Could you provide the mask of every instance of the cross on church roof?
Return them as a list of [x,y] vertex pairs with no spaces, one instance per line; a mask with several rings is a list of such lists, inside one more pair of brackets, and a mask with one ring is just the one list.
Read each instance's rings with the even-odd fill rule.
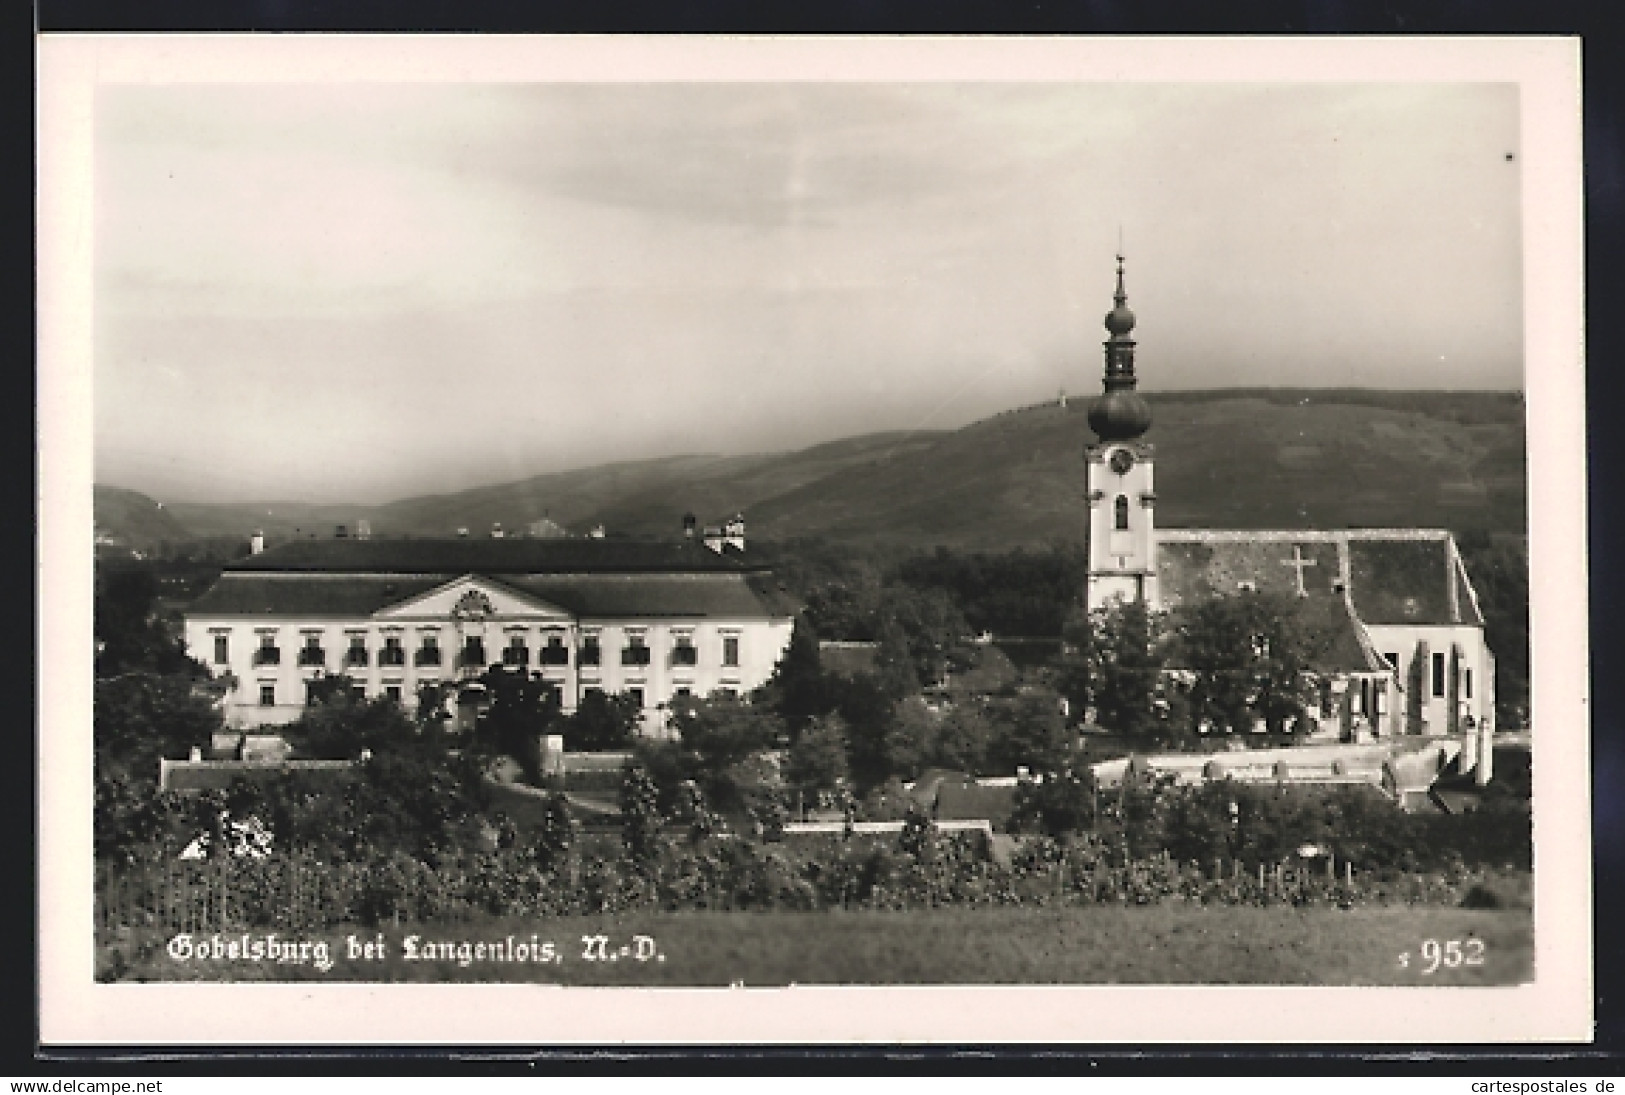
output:
[[1308,595],[1304,580],[1304,568],[1318,565],[1314,560],[1302,558],[1300,545],[1293,544],[1293,558],[1289,560],[1282,560],[1282,565],[1291,566],[1295,568],[1298,596],[1303,597]]

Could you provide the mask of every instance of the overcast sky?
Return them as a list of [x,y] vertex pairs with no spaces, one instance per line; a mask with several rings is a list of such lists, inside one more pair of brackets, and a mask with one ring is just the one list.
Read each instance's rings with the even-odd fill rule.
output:
[[97,479],[174,500],[379,501],[617,460],[683,453],[777,451],[873,430],[953,427],[1058,393],[1095,394],[1121,227],[1145,390],[1251,385],[1490,388],[1523,386],[1517,98],[1514,86],[831,85],[104,86],[96,112],[95,424]]

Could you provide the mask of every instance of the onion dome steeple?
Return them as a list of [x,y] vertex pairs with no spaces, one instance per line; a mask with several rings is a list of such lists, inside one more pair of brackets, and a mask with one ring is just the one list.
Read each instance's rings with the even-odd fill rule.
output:
[[1115,307],[1105,317],[1105,326],[1111,337],[1104,342],[1105,354],[1104,394],[1093,403],[1088,414],[1089,425],[1102,442],[1133,440],[1143,435],[1151,426],[1151,410],[1142,397],[1135,392],[1134,353],[1135,342],[1130,336],[1136,322],[1134,314],[1128,307],[1124,284],[1123,255],[1117,254],[1117,283],[1114,298]]

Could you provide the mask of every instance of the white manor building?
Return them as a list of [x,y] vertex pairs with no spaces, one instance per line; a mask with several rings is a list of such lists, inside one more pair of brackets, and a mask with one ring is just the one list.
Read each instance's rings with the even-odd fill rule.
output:
[[424,684],[461,685],[496,665],[540,673],[568,713],[592,690],[632,695],[643,709],[646,732],[659,732],[673,697],[748,692],[767,682],[789,642],[796,606],[771,574],[742,551],[742,523],[732,540],[649,542],[606,539],[305,539],[287,543],[228,565],[215,585],[187,609],[184,635],[191,654],[236,683],[224,702],[228,727],[243,729],[291,722],[305,709],[310,680],[343,673],[364,696],[393,698],[412,711]]
[[1158,529],[1155,524],[1154,447],[1141,439],[1151,425],[1151,408],[1136,391],[1133,330],[1137,319],[1127,306],[1119,255],[1114,309],[1106,317],[1104,393],[1090,407],[1088,421],[1098,440],[1085,449],[1088,514],[1088,607],[1093,611],[1115,598],[1144,600],[1153,610],[1177,611],[1182,604],[1246,590],[1294,596],[1306,622],[1336,637],[1315,668],[1326,684],[1322,704],[1311,711],[1323,727],[1352,742],[1401,737],[1448,737],[1460,740],[1462,771],[1475,769],[1480,782],[1488,779],[1494,716],[1494,656],[1487,646],[1477,598],[1451,532],[1431,529],[1257,530]]

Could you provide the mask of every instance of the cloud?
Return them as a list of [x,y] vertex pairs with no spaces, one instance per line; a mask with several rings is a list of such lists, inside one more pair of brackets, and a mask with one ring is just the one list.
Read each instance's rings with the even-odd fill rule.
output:
[[713,224],[764,228],[837,224],[863,209],[900,203],[974,184],[988,169],[971,142],[960,140],[964,121],[931,89],[877,86],[725,84],[655,88],[645,85],[577,85],[536,93],[547,100],[533,132],[518,151],[485,144],[472,151],[481,163],[518,181],[570,199]]
[[251,494],[281,493],[266,475],[335,497],[383,497],[428,480],[451,488],[530,460],[531,471],[680,450],[737,452],[799,445],[867,429],[959,424],[1008,406],[1096,386],[1119,224],[1125,229],[1144,380],[1151,387],[1323,382],[1434,387],[1517,384],[1521,342],[1518,189],[1503,152],[1516,138],[1516,98],[1495,87],[1285,87],[1080,84],[371,86],[112,89],[98,103],[96,283],[98,452],[157,468],[174,452]]

